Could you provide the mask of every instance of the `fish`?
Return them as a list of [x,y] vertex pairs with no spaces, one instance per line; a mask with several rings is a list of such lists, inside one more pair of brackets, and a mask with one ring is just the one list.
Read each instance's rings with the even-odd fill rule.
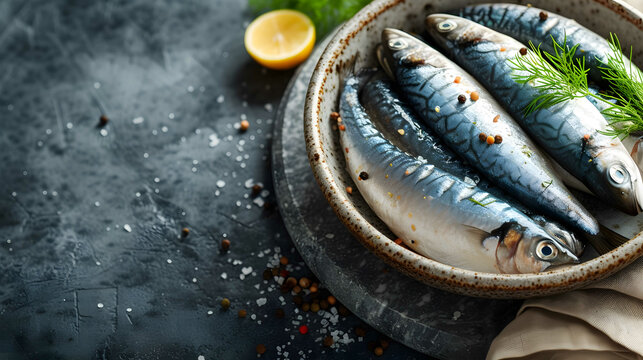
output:
[[518,56],[525,56],[528,52],[523,44],[514,39],[466,19],[446,14],[431,14],[426,19],[426,25],[430,36],[451,58],[473,74],[514,117],[536,142],[556,161],[565,169],[589,188],[591,192],[607,204],[633,216],[640,212],[643,201],[643,181],[636,165],[619,139],[604,134],[608,124],[600,112],[585,98],[577,98],[560,103],[548,108],[541,108],[527,115],[523,111],[529,103],[542,93],[531,83],[518,84],[512,77],[521,73],[512,70],[509,60]]
[[598,234],[598,222],[571,194],[541,151],[513,119],[473,77],[438,51],[414,37],[399,30],[385,29],[382,33],[382,52],[378,56],[387,71],[395,75],[396,81],[406,100],[427,125],[438,134],[447,145],[493,183],[535,211],[574,227],[578,230],[592,234]]
[[[607,81],[603,79],[600,67],[606,67],[608,55],[613,53],[607,40],[574,20],[539,8],[514,4],[499,3],[471,5],[448,13],[468,19],[511,37],[525,44],[531,42],[546,52],[554,53],[553,38],[560,46],[564,44],[570,48],[579,43],[579,46],[575,53],[575,58],[584,61],[589,70],[588,78],[598,84],[606,85]],[[623,56],[625,66],[634,70],[634,74],[638,68],[627,57]]]
[[481,272],[499,273],[531,273],[543,271],[553,266],[577,263],[579,258],[566,246],[552,237],[536,222],[503,201],[469,183],[465,182],[432,164],[406,153],[395,146],[376,129],[359,100],[359,92],[364,80],[358,75],[346,76],[342,86],[339,103],[338,131],[346,162],[346,168],[361,195],[379,218],[411,249],[420,254],[445,264]]

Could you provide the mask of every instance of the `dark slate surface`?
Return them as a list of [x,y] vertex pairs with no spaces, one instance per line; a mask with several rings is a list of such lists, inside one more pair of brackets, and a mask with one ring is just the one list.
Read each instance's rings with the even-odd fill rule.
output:
[[[255,358],[255,346],[261,342],[269,348],[264,358],[368,358],[367,342],[379,337],[372,329],[361,343],[351,329],[362,322],[354,316],[343,317],[324,312],[297,314],[290,295],[283,295],[274,280],[263,281],[262,270],[275,264],[278,250],[291,258],[286,270],[297,276],[310,274],[294,250],[275,206],[262,207],[262,202],[275,203],[270,177],[269,154],[273,112],[293,72],[266,72],[248,58],[242,44],[244,26],[251,18],[243,1],[117,1],[7,0],[0,3],[0,359],[199,359]],[[382,358],[421,358],[425,357],[395,342]],[[328,350],[320,344],[326,330],[347,341]],[[233,126],[244,116],[251,122],[250,130],[241,134]],[[254,198],[246,186],[262,181],[266,191]],[[222,252],[218,245],[225,236],[233,242],[230,252]],[[224,296],[232,299],[232,309],[223,312],[218,304]],[[105,128],[96,128],[101,113],[110,119]],[[309,334],[301,335],[296,328],[303,323],[310,326]],[[285,319],[274,317],[276,307],[285,309]],[[248,309],[248,318],[236,318],[238,309]],[[192,230],[187,238],[179,236],[183,226]]]

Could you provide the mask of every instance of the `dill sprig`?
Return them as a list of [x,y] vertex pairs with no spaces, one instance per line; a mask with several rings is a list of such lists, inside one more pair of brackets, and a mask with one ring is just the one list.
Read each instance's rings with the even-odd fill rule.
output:
[[[584,57],[574,58],[580,44],[570,47],[566,46],[566,36],[561,46],[552,36],[554,52],[548,53],[541,51],[540,46],[529,43],[531,51],[525,56],[518,55],[509,61],[514,72],[511,77],[520,84],[529,83],[539,91],[540,95],[531,101],[524,110],[525,116],[542,108],[547,108],[575,98],[592,97],[606,104],[605,108],[600,112],[607,118],[610,127],[602,132],[608,135],[616,137],[624,137],[630,134],[643,131],[643,76],[638,68],[625,62],[620,43],[615,34],[610,34],[610,50],[604,67],[600,67],[603,79],[609,83],[612,95],[592,93],[589,89],[587,79],[587,70]],[[630,61],[632,52],[630,48]]]
[[249,7],[257,14],[265,11],[277,9],[292,9],[300,11],[304,13],[311,18],[315,25],[319,40],[326,34],[342,22],[350,18],[372,0],[248,0]]
[[466,200],[468,200],[476,205],[480,205],[479,206],[485,207],[495,202],[496,202],[496,200],[492,200],[486,203],[481,203],[481,202],[477,200],[472,197],[471,197]]

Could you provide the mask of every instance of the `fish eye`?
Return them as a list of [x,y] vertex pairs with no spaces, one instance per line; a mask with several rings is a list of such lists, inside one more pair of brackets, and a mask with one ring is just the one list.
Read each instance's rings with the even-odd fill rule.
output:
[[629,177],[629,173],[627,171],[621,164],[615,164],[610,167],[608,171],[609,176],[609,180],[615,184],[619,185],[624,183],[627,179]]
[[408,45],[406,41],[400,38],[395,38],[397,39],[393,39],[389,40],[388,45],[391,50],[401,50],[407,47]]
[[446,20],[437,24],[437,30],[440,32],[448,32],[456,28],[457,26],[458,25],[454,22],[450,20]]
[[554,258],[558,255],[558,250],[554,244],[549,241],[542,241],[537,245],[536,254],[540,259],[545,260],[550,260]]

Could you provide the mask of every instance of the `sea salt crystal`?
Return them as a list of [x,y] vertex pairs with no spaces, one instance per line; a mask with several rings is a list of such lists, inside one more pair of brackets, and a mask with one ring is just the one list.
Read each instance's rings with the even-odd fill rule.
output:
[[123,228],[126,232],[131,232],[132,230],[131,226],[129,224],[125,224],[124,223]]
[[243,268],[242,269],[242,273],[245,275],[247,275],[251,273],[253,269],[251,268],[253,267],[245,267]]
[[266,304],[267,303],[267,299],[265,298],[260,298],[256,300],[257,305],[260,307]]
[[137,124],[136,125],[140,124],[144,122],[144,118],[142,117],[137,117],[132,120],[133,124]]
[[225,273],[223,273],[220,275],[222,279],[227,279],[227,273],[223,272]]

